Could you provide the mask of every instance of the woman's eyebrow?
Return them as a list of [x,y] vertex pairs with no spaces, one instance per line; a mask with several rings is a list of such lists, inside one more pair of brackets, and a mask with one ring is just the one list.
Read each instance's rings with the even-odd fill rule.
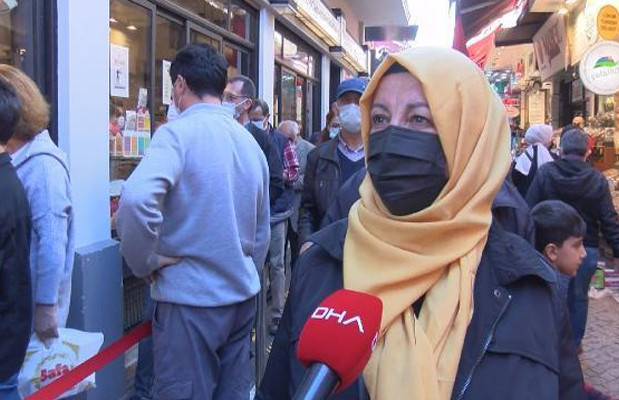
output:
[[371,110],[374,110],[375,108],[379,108],[386,112],[389,112],[389,110],[387,106],[382,104],[383,103],[374,103],[372,106]]

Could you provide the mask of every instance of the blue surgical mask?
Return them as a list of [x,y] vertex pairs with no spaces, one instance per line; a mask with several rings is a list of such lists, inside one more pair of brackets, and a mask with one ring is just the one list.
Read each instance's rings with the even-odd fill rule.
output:
[[332,127],[328,129],[329,133],[329,137],[332,139],[336,137],[340,132],[341,129],[338,127]]

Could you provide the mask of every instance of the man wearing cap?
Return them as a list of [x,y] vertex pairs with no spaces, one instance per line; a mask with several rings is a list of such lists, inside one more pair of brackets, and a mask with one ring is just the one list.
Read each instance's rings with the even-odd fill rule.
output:
[[353,78],[344,81],[339,85],[337,93],[336,110],[340,119],[341,131],[337,136],[314,149],[308,155],[303,194],[298,224],[299,243],[303,243],[302,251],[308,247],[308,237],[320,228],[320,224],[328,208],[335,198],[342,183],[364,166],[364,152],[361,134],[361,111],[359,105],[359,101],[367,85],[367,79],[361,78]]

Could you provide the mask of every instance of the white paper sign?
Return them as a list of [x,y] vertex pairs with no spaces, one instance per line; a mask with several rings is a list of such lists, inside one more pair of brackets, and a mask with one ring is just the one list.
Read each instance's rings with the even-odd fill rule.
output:
[[172,97],[172,89],[173,85],[172,83],[170,74],[171,62],[167,60],[162,60],[162,103],[165,105],[170,105]]
[[535,93],[529,94],[528,99],[528,109],[529,119],[528,117],[529,124],[544,124],[546,119],[545,100],[545,93],[542,91]]
[[129,97],[129,49],[125,47],[112,44],[110,46],[110,92],[111,96],[127,98]]
[[556,73],[567,67],[567,33],[565,27],[565,22],[564,17],[555,12],[533,37],[535,54],[542,81],[546,81]]

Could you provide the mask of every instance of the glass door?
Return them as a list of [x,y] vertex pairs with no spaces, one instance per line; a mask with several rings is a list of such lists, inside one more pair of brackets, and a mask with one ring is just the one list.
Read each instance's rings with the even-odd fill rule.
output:
[[294,73],[282,67],[281,84],[281,101],[279,105],[280,109],[280,121],[289,120],[297,121],[297,84],[296,86],[297,77]]

